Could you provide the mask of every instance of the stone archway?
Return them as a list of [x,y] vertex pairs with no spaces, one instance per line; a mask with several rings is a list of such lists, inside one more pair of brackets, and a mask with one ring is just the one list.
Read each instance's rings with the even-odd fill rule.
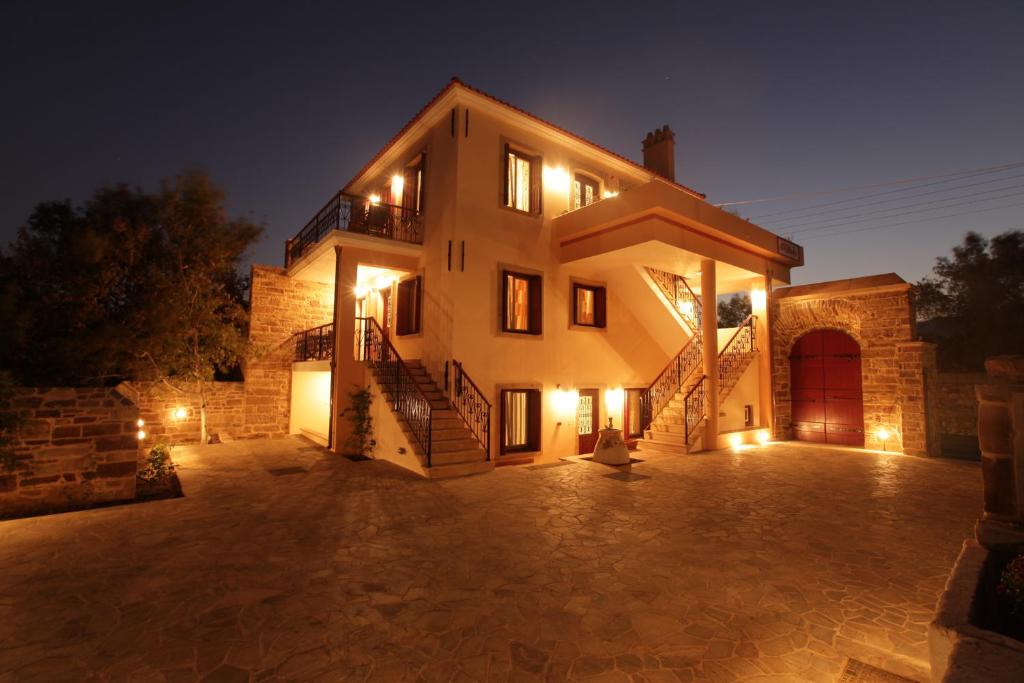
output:
[[863,447],[865,442],[861,369],[861,351],[859,343],[849,335],[833,329],[817,329],[805,333],[795,341],[789,355],[791,380],[790,387],[793,435],[796,440]]

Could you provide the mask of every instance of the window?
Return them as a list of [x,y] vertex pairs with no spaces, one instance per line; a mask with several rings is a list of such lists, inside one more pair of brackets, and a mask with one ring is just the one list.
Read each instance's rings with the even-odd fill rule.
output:
[[540,177],[541,161],[540,157],[528,155],[514,150],[505,145],[505,167],[504,200],[505,206],[521,211],[531,213],[541,213],[541,184]]
[[415,160],[406,166],[404,173],[403,193],[401,199],[401,205],[404,209],[420,213],[423,208],[425,154],[420,154]]
[[397,292],[397,308],[395,312],[396,322],[396,333],[401,336],[420,333],[421,319],[422,289],[422,277],[417,277],[404,280],[398,283]]
[[585,285],[573,282],[573,324],[583,326],[602,328],[606,327],[606,291],[605,287]]
[[542,283],[540,275],[530,275],[503,270],[502,283],[502,331],[518,333],[540,335],[542,328]]
[[500,391],[500,453],[528,452],[540,450],[540,421],[541,391],[534,389],[508,389]]
[[626,438],[638,438],[643,436],[643,420],[641,399],[645,389],[635,388],[633,389],[626,389],[624,412],[624,429]]
[[573,183],[573,208],[577,209],[591,204],[598,200],[598,182],[587,176],[576,174]]

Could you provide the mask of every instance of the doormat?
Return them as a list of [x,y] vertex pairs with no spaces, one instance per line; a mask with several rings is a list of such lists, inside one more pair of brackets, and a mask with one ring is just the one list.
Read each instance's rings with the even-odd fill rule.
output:
[[546,469],[564,466],[573,464],[572,462],[566,461],[561,461],[559,462],[555,462],[538,464],[526,466],[526,470],[535,470]]
[[293,466],[291,467],[287,467],[271,469],[266,470],[273,476],[283,476],[308,472],[305,468],[298,466]]
[[912,680],[880,669],[855,659],[848,659],[846,666],[839,679],[839,683],[913,683]]
[[603,475],[604,477],[621,481],[630,482],[638,481],[651,478],[650,475],[637,474],[635,473],[624,471],[616,472]]

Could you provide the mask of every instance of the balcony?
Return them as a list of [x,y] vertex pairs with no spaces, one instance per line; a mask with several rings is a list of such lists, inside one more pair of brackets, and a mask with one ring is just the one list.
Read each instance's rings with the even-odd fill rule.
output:
[[422,213],[404,207],[376,202],[369,198],[350,195],[339,192],[292,238],[286,241],[285,266],[289,267],[329,234],[335,230],[413,244],[423,244]]

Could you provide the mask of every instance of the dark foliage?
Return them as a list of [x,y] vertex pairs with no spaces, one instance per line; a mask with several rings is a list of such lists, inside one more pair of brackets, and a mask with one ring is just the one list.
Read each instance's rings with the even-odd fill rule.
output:
[[751,301],[749,295],[745,293],[739,293],[734,295],[727,300],[718,302],[717,308],[718,314],[718,328],[730,328],[739,326],[751,313]]
[[124,378],[170,377],[188,381],[211,379],[217,371],[230,372],[244,354],[247,314],[243,304],[248,283],[237,271],[247,250],[258,238],[263,228],[246,220],[228,220],[224,208],[224,193],[201,172],[190,172],[164,184],[156,194],[122,185],[98,190],[83,206],[76,208],[67,200],[39,204],[8,250],[0,255],[0,367],[9,368],[18,384],[31,385],[82,385],[112,383]]
[[973,232],[966,233],[962,244],[953,248],[952,257],[937,258],[933,277],[927,277],[916,284],[915,293],[918,318],[922,321],[917,328],[921,338],[938,344],[939,366],[948,370],[981,370],[986,357],[1003,354],[1024,353],[1024,231],[1009,231],[988,240]]

